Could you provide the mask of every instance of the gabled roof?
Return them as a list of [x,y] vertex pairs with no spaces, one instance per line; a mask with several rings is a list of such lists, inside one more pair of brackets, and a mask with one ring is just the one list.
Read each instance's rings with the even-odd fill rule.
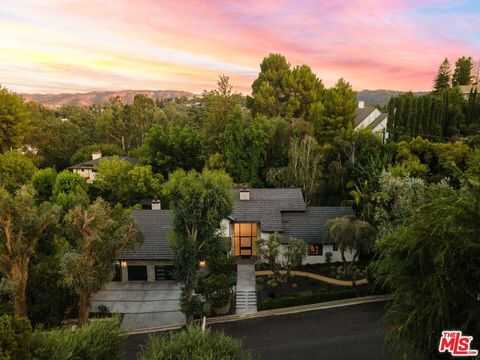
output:
[[297,237],[302,239],[307,243],[331,243],[331,241],[326,240],[325,233],[325,225],[328,220],[340,217],[354,215],[353,211],[351,207],[308,207],[304,213],[286,213],[282,214],[284,235],[284,241],[288,242],[290,238]]
[[279,189],[263,188],[255,188],[250,190],[250,200],[239,200],[239,195],[240,189],[232,190],[234,198],[234,204],[231,216],[232,220],[239,222],[260,222],[262,231],[267,232],[283,231],[281,212],[302,212],[306,209],[303,195],[300,188],[283,188]]
[[381,113],[381,115],[376,118],[368,127],[373,130],[374,129],[388,116],[388,113]]
[[[74,165],[69,167],[69,169],[87,169],[92,168],[100,162],[100,161],[105,160],[110,160],[114,158],[114,156],[113,156],[106,156],[93,160],[91,160]],[[137,164],[139,161],[135,158],[124,156],[115,156],[118,159],[127,161],[133,164]]]
[[376,109],[375,107],[368,105],[367,105],[362,108],[356,108],[355,112],[354,127],[356,127]]
[[144,239],[142,246],[138,249],[133,251],[127,251],[117,258],[124,260],[131,260],[136,259],[140,260],[159,259],[173,259],[173,252],[171,249],[168,237],[173,228],[173,216],[170,210],[132,210],[132,216],[143,233]]

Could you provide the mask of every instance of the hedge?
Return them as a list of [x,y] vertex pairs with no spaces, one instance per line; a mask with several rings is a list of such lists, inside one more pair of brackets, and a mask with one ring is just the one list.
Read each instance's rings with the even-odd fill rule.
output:
[[325,291],[313,293],[300,293],[295,295],[274,299],[270,299],[260,300],[257,307],[259,311],[266,310],[310,304],[357,297],[357,293],[355,289],[350,289],[331,292],[333,291]]

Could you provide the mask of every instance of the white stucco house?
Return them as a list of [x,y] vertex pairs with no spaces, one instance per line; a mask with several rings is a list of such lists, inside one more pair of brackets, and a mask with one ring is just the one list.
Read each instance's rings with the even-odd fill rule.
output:
[[[102,152],[93,152],[92,155],[92,160],[91,160],[78,164],[68,167],[70,171],[78,174],[86,179],[87,183],[92,183],[95,179],[95,172],[96,174],[95,166],[101,161],[109,160],[113,158],[112,156],[108,156],[102,157]],[[119,159],[131,162],[133,164],[137,164],[138,160],[134,158],[124,156],[120,156]]]
[[354,125],[355,129],[370,128],[374,133],[378,133],[382,135],[382,140],[385,144],[388,138],[387,124],[388,118],[388,113],[383,113],[378,109],[374,107],[369,105],[365,105],[363,101],[359,101],[358,106],[355,112]]

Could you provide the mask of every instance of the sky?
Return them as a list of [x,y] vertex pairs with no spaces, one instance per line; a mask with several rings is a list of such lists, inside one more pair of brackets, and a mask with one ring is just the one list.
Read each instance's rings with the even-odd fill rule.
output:
[[340,76],[350,82],[355,90],[382,89],[422,91],[431,89],[433,78],[442,60],[447,56],[452,63],[462,55],[472,56],[478,64],[480,57],[480,1],[446,0],[212,0],[204,1],[176,0],[0,0],[0,84],[14,91],[30,93],[51,93],[133,89],[184,90],[196,93],[215,88],[218,75],[227,74],[238,92],[249,93],[263,58],[272,52],[284,54],[292,66],[306,64],[310,66],[326,86],[332,86]]

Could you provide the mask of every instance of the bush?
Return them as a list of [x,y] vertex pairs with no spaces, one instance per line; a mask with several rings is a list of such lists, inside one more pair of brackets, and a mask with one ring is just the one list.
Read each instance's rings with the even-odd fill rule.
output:
[[0,359],[13,360],[27,360],[31,358],[30,353],[30,345],[32,330],[29,320],[27,318],[8,315],[3,315],[0,319]]
[[183,331],[174,333],[168,338],[164,338],[152,336],[150,337],[146,346],[142,350],[139,357],[140,360],[161,360],[165,359],[172,360],[202,360],[206,359],[213,360],[226,360],[230,359],[241,360],[248,360],[252,358],[249,353],[243,349],[241,342],[230,337],[220,332],[212,331],[208,329],[203,333],[199,327],[189,327]]
[[42,360],[112,360],[123,359],[122,342],[120,335],[120,318],[116,317],[108,320],[95,321],[86,326],[75,329],[63,329],[48,331],[36,331],[33,335],[33,354],[35,359]]
[[225,306],[230,303],[232,296],[232,290],[229,283],[229,279],[227,275],[223,274],[211,274],[211,275],[201,280],[200,290],[210,304],[214,308],[220,308]]
[[356,297],[356,289],[351,289],[332,292],[322,291],[324,292],[308,293],[301,293],[291,296],[274,299],[267,299],[259,301],[258,306],[258,311],[280,308],[310,304],[343,299],[352,298]]

